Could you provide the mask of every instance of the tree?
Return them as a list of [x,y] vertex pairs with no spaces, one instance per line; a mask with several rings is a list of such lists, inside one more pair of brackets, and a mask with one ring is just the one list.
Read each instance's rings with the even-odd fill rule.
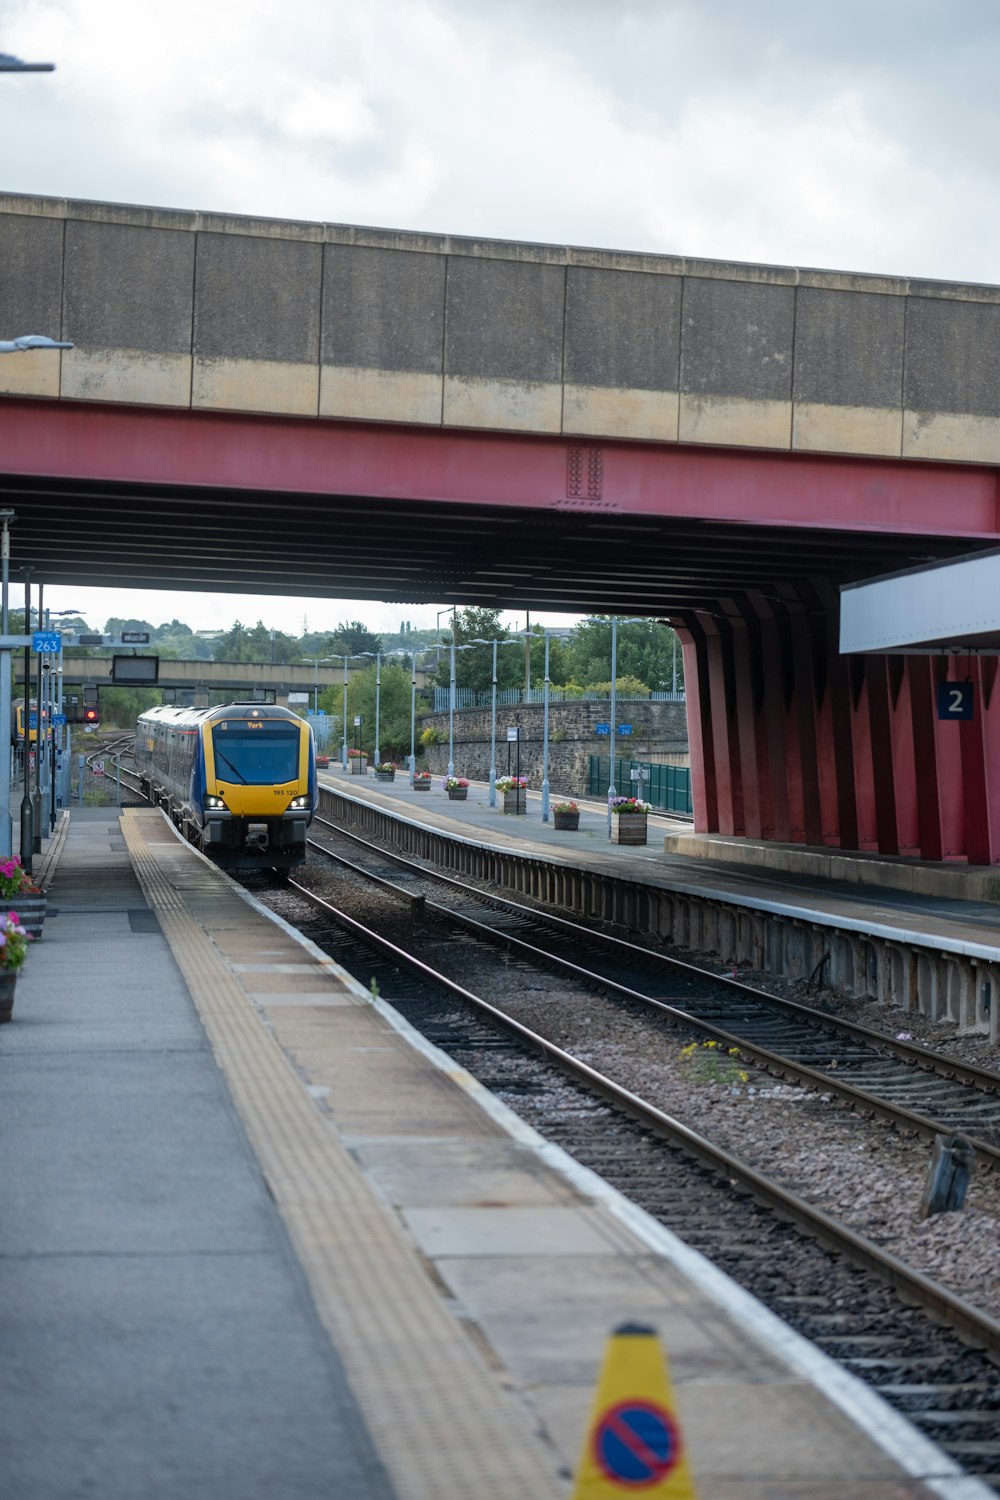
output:
[[[670,627],[656,622],[622,619],[618,623],[616,665],[618,677],[632,676],[654,691],[668,691],[672,689],[675,633]],[[580,625],[565,651],[566,665],[572,681],[587,686],[611,682],[611,616],[593,616]],[[679,646],[676,655],[679,687],[683,682]]]
[[[480,692],[490,691],[492,683],[492,646],[488,644],[471,644],[476,641],[491,642],[495,639],[502,642],[510,639],[510,632],[500,624],[500,611],[488,608],[466,608],[455,613],[456,679],[461,687]],[[499,689],[517,687],[523,680],[523,653],[512,646],[499,646],[497,653],[497,676]],[[434,680],[438,686],[450,686],[451,656],[451,629],[440,637],[440,657]]]
[[284,663],[300,660],[299,644],[294,638],[276,630],[272,631],[260,621],[250,630],[238,621],[216,644],[214,659],[221,662],[249,663]]
[[344,622],[337,625],[335,633],[337,640],[344,643],[342,649],[356,655],[369,650],[374,653],[383,650],[381,637],[371,631],[360,621]]
[[[380,676],[379,707],[379,746],[382,759],[403,760],[409,752],[411,717],[411,676],[408,668],[383,663]],[[376,667],[374,661],[366,670],[353,673],[349,681],[347,740],[349,746],[357,745],[370,755],[374,753],[376,689]],[[342,711],[342,688],[329,688],[321,696],[321,705],[339,718]],[[354,728],[355,715],[361,715],[362,723],[359,729]]]

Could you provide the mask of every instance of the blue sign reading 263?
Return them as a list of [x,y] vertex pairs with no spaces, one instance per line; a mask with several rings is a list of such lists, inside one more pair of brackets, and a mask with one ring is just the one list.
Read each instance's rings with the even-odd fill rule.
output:
[[62,648],[61,636],[58,632],[46,631],[34,631],[32,638],[32,647],[36,654],[50,654],[59,653]]

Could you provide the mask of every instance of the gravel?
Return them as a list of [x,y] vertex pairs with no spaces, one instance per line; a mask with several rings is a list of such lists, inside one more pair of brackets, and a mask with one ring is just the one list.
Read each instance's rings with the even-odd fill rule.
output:
[[[317,861],[307,866],[307,884],[407,948],[416,937],[429,963],[692,1128],[697,1130],[1000,1320],[1000,1173],[975,1172],[963,1210],[921,1219],[920,1210],[932,1146],[855,1113],[830,1097],[771,1079],[706,1045],[698,1045],[631,1006],[603,998],[462,937],[442,938],[440,928],[412,928],[399,903]],[[953,1023],[935,1023],[913,1013],[885,1012],[877,1002],[845,1001],[829,994],[809,994],[806,985],[741,970],[738,977],[753,985],[891,1034],[906,1031],[914,1039],[987,1067],[996,1067],[995,1051],[983,1036],[960,1037]],[[291,895],[276,894],[271,902],[294,922],[307,910]],[[732,973],[707,958],[701,961],[715,972]],[[685,950],[686,961],[700,961]]]

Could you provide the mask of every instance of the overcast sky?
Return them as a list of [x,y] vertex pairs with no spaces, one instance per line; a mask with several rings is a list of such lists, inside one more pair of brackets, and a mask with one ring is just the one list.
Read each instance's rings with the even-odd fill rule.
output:
[[[995,0],[842,0],[832,5],[782,0],[363,0],[175,0],[164,8],[124,0],[0,0],[0,51],[58,64],[54,75],[0,75],[1,187],[8,191],[270,216],[978,282],[1000,282],[1000,7]],[[418,625],[434,621],[399,606],[114,593],[106,612],[184,618],[197,627],[258,619],[294,634],[349,614],[386,630],[407,614]],[[85,604],[80,589],[64,592],[67,605]]]

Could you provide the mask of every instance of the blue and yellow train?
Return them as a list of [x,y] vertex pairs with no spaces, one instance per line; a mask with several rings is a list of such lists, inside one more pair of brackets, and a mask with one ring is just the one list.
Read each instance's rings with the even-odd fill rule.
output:
[[221,867],[238,870],[287,870],[305,861],[307,830],[318,802],[312,727],[287,709],[272,705],[236,703],[210,709],[156,707],[138,717],[133,759],[145,794],[165,810],[184,836]]

